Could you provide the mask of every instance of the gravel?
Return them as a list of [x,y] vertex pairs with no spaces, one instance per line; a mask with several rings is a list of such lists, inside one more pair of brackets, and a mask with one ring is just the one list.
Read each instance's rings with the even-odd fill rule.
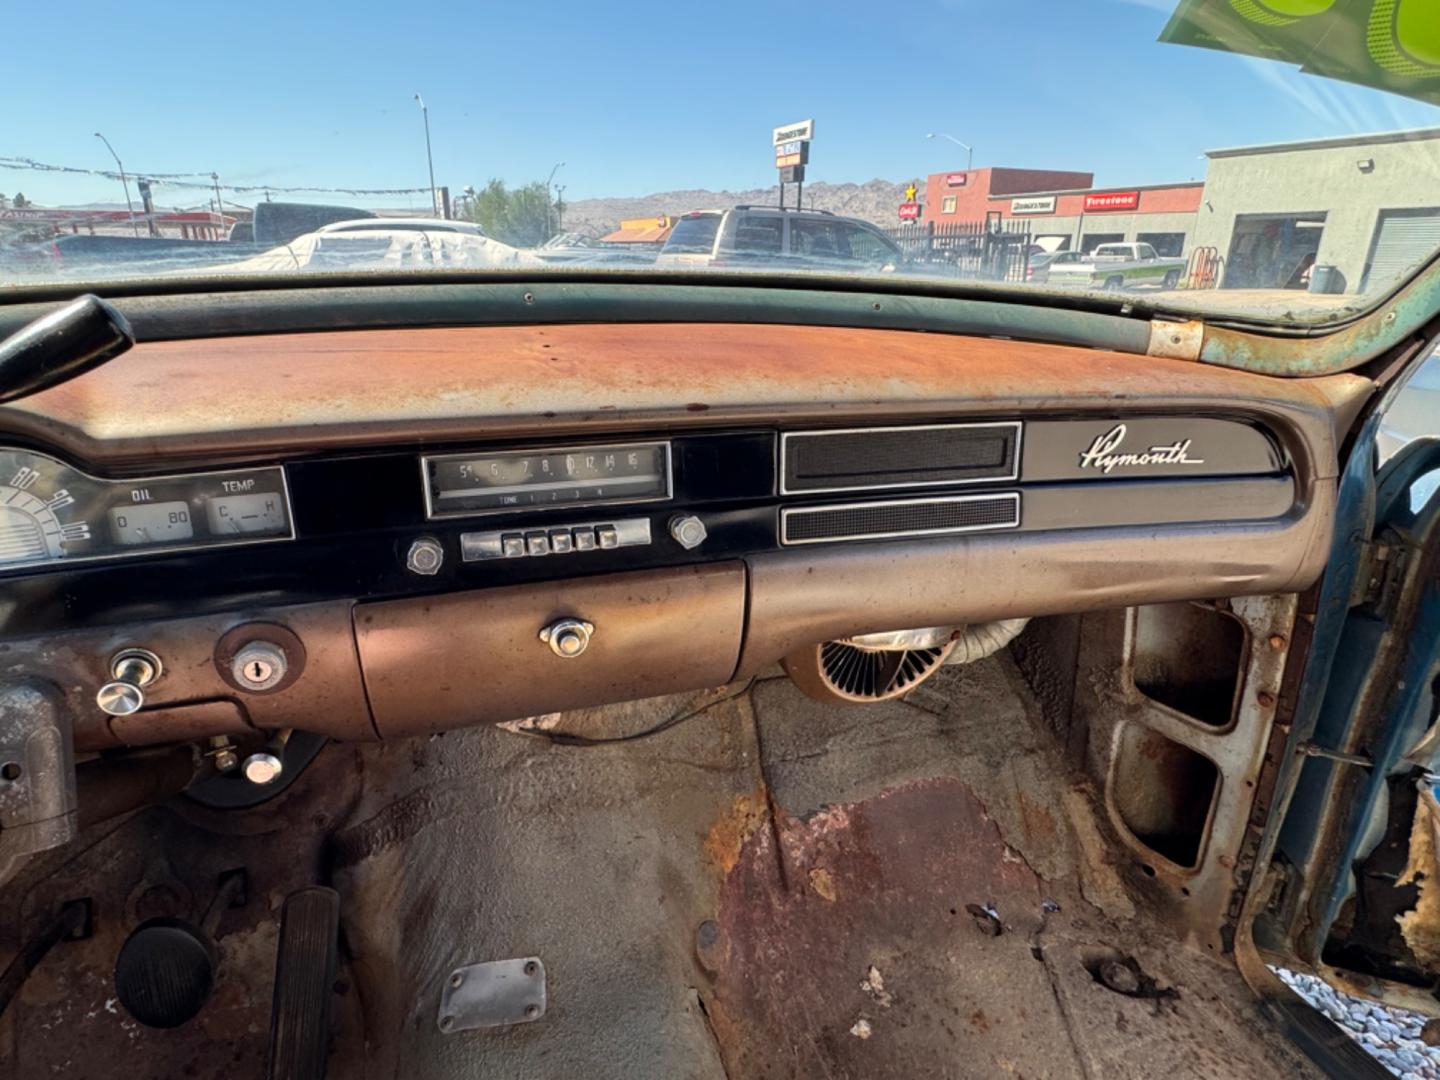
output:
[[1440,1047],[1429,1047],[1421,1040],[1420,1033],[1427,1018],[1421,1014],[1345,995],[1314,976],[1276,968],[1275,973],[1293,990],[1315,1008],[1334,1022],[1378,1061],[1403,1080],[1440,1080]]

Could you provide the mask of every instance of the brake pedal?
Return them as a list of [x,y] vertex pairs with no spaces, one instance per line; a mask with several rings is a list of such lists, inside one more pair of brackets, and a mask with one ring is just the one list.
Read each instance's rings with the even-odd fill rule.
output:
[[334,889],[310,886],[291,893],[283,904],[276,968],[267,1069],[267,1080],[319,1080],[326,1074],[333,988],[337,965],[339,914],[339,895]]

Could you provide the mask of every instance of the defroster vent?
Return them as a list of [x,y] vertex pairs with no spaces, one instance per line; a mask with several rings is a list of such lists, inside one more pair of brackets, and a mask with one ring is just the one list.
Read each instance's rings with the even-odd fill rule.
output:
[[1020,495],[1017,491],[992,494],[865,502],[785,509],[781,511],[781,542],[790,545],[848,540],[949,534],[1018,527],[1020,520]]

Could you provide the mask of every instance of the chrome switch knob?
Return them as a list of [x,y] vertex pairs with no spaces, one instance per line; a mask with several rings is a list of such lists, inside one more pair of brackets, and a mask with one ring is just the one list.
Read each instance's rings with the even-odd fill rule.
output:
[[146,649],[127,649],[116,654],[111,660],[111,680],[100,687],[96,695],[97,706],[104,712],[113,716],[127,716],[141,709],[145,702],[144,689],[159,677],[162,667],[159,657]]
[[562,658],[575,658],[585,652],[595,629],[592,623],[573,618],[565,618],[557,621],[541,630],[539,636],[540,640],[548,645],[554,653]]
[[675,515],[669,521],[668,528],[672,538],[686,550],[691,550],[699,546],[709,535],[702,520],[694,515]]

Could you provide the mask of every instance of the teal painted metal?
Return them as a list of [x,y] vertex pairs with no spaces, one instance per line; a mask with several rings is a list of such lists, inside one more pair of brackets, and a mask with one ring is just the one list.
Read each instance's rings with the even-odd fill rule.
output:
[[1299,335],[1280,336],[1257,327],[1253,330],[1207,324],[1199,358],[1201,362],[1268,375],[1292,377],[1314,377],[1352,370],[1411,339],[1429,335],[1428,326],[1440,316],[1440,259],[1435,260],[1398,291],[1360,317],[1339,328],[1316,326]]
[[[745,283],[665,284],[619,280],[555,281],[544,278],[502,282],[357,284],[352,276],[325,288],[311,275],[298,287],[121,296],[103,291],[131,321],[141,341],[297,331],[449,325],[498,325],[594,322],[738,322],[890,329],[1014,338],[1100,348],[1143,354],[1148,346],[1148,323],[1116,315],[1026,302],[1012,292],[987,299],[894,292],[815,287],[796,288]],[[0,336],[57,306],[46,303],[0,308]]]

